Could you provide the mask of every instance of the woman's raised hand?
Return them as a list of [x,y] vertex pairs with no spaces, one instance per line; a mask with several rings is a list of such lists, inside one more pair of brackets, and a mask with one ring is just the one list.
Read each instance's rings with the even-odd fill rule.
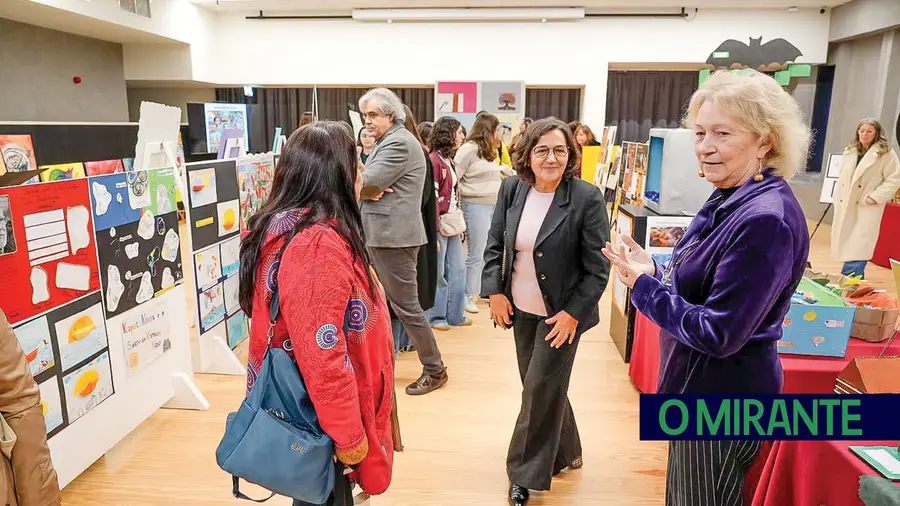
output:
[[649,253],[636,243],[633,238],[627,235],[623,235],[620,239],[623,244],[619,246],[618,250],[608,242],[603,250],[604,256],[611,261],[621,281],[631,289],[636,281],[641,274],[654,275],[656,267]]

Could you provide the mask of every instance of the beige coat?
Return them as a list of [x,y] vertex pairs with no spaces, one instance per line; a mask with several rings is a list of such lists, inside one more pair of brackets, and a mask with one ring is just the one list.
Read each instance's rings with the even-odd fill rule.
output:
[[9,458],[5,453],[0,453],[0,506],[58,506],[61,501],[57,475],[52,465],[46,437],[46,427],[43,415],[39,390],[32,376],[24,354],[4,314],[0,310],[0,412],[17,437]]
[[[855,148],[845,150],[838,183],[834,195],[834,214],[831,237],[831,252],[834,259],[842,262],[871,260],[878,238],[881,221],[886,203],[891,201],[900,184],[900,162],[896,153],[892,150],[879,156],[877,152],[877,146],[873,146],[864,156],[857,167],[856,163],[858,154]],[[866,202],[867,197],[873,199],[877,204],[871,205]]]

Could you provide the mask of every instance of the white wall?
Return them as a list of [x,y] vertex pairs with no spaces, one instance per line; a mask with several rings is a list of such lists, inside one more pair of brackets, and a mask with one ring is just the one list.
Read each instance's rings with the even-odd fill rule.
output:
[[[6,97],[0,101],[0,121],[79,121],[120,122],[128,120],[128,113],[123,65],[122,45],[20,23],[0,18],[0,88]],[[82,78],[81,84],[75,84],[72,79],[77,76]]]
[[[439,80],[523,80],[530,85],[585,85],[584,121],[602,126],[605,110],[608,62],[644,63],[648,62],[675,63],[704,62],[723,40],[763,36],[763,42],[778,37],[786,38],[801,50],[805,62],[824,63],[826,59],[829,17],[811,9],[792,14],[785,11],[725,11],[703,10],[693,19],[590,19],[578,22],[540,23],[394,23],[361,23],[352,21],[248,20],[243,15],[219,14],[215,29],[215,48],[218,55],[228,55],[228,61],[210,69],[211,81],[233,85],[364,84],[424,85]],[[583,60],[572,60],[575,46],[582,48]]]
[[834,42],[872,34],[876,32],[892,29],[900,26],[900,0],[856,0],[833,9],[829,41]]
[[215,88],[170,88],[128,87],[127,92],[129,115],[129,121],[137,123],[140,118],[140,107],[142,102],[147,101],[181,108],[181,123],[188,123],[186,103],[191,102],[212,102],[216,100]]

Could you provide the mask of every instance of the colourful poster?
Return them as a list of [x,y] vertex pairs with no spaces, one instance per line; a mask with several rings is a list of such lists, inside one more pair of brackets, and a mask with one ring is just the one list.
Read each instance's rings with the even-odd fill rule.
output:
[[[0,154],[2,158],[2,166],[6,169],[0,173],[0,175],[6,171],[13,172],[24,172],[38,169],[31,135],[27,134],[0,134]],[[39,178],[33,178],[28,182],[37,182]]]
[[248,219],[259,210],[269,195],[274,177],[274,159],[272,155],[255,155],[241,158],[237,160],[238,178],[238,185],[240,193],[240,202],[241,230],[247,230]]
[[0,270],[3,274],[3,286],[16,287],[20,292],[17,296],[0,298],[0,306],[12,325],[66,304],[100,288],[100,279],[97,266],[97,250],[93,232],[91,204],[88,194],[88,180],[83,178],[39,184],[0,188]]
[[96,304],[69,316],[55,323],[55,327],[61,361],[62,370],[68,370],[107,347],[108,342],[101,304]]
[[524,115],[525,107],[525,82],[482,82],[480,88],[480,106],[479,110],[484,110],[493,114],[507,114]]
[[46,182],[70,179],[81,178],[86,176],[85,170],[82,163],[68,163],[70,164],[48,165],[39,167],[43,171],[40,175],[40,179],[42,182]]
[[20,326],[15,331],[16,336],[25,354],[32,376],[36,376],[53,367],[55,363],[48,320],[46,316],[42,316]]
[[96,407],[104,400],[114,393],[111,368],[108,351],[98,356],[81,367],[65,376],[63,380],[69,425]]
[[238,345],[249,337],[249,321],[245,313],[241,309],[233,315],[228,317],[226,326],[227,338],[229,347],[232,349],[236,348]]
[[475,114],[478,110],[478,82],[438,82],[436,87],[437,89],[435,94],[436,102],[435,112],[437,117],[441,117],[447,113],[470,113]]
[[226,129],[244,131],[244,144],[245,148],[249,149],[249,141],[247,117],[245,104],[204,103],[206,122],[207,148],[209,153],[217,153],[222,136]]
[[48,434],[61,427],[64,421],[58,377],[54,376],[38,385],[41,399],[42,412],[45,420],[46,428]]
[[115,160],[93,161],[84,162],[85,173],[90,176],[102,175],[125,172],[121,158]]
[[165,168],[146,171],[136,171],[90,178],[92,203],[100,264],[100,271],[105,298],[106,317],[111,318],[144,303],[183,280],[183,269],[181,257],[178,219],[175,194],[176,182],[174,169]]

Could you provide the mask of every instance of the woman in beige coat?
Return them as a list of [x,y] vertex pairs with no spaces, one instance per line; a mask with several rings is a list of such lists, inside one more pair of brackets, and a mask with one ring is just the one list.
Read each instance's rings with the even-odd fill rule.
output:
[[835,214],[832,226],[831,249],[834,259],[845,263],[841,274],[863,276],[867,261],[872,258],[878,238],[882,216],[886,203],[891,201],[900,184],[900,162],[896,153],[890,146],[880,123],[871,117],[860,122],[854,139],[844,152],[839,180],[834,199]]
[[32,376],[24,354],[5,315],[0,310],[0,414],[6,423],[0,430],[0,505],[11,506],[57,506],[61,504],[57,475],[52,465],[46,437],[46,429],[38,387]]

